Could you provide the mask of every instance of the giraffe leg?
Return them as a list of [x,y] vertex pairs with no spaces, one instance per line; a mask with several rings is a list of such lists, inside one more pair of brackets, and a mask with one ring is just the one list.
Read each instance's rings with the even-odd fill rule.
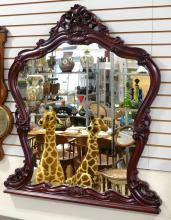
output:
[[40,183],[44,182],[45,180],[44,174],[42,170],[39,168],[38,168],[36,172],[36,176],[35,180],[37,184]]
[[92,187],[92,180],[91,176],[87,173],[82,173],[79,180],[77,180],[77,184],[82,187]]

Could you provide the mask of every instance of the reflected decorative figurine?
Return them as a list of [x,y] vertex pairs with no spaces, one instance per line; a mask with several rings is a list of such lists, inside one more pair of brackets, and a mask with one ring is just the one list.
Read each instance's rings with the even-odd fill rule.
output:
[[80,60],[83,70],[83,72],[86,72],[87,67],[88,69],[88,71],[91,72],[92,70],[92,68],[94,64],[94,57],[90,55],[90,51],[88,50],[87,49],[84,53],[85,55],[84,56],[80,58]]
[[42,100],[43,98],[43,87],[44,79],[43,75],[40,75],[36,74],[34,75],[28,75],[27,80],[27,101],[35,101]]
[[134,100],[132,102],[132,107],[135,108],[139,108],[142,103],[142,89],[140,89],[139,84],[140,80],[138,79],[133,80],[135,81],[134,97]]
[[124,107],[131,108],[132,106],[131,100],[130,87],[130,81],[127,81],[126,84],[125,92],[124,103]]
[[97,136],[98,134],[102,129],[106,131],[106,127],[102,119],[100,119],[92,117],[90,125],[88,128],[89,132],[88,136],[87,145],[88,150],[86,155],[80,166],[77,170],[75,175],[72,177],[66,180],[66,183],[72,185],[78,185],[84,187],[92,187],[93,185],[98,183],[98,177],[97,179],[98,170],[99,150],[97,142]]
[[53,185],[59,185],[63,183],[64,183],[64,175],[62,167],[58,156],[58,152],[56,146],[56,139],[55,132],[57,125],[61,123],[60,119],[58,119],[55,112],[51,112],[45,111],[43,118],[39,120],[39,125],[42,125],[44,129],[46,129],[44,148],[40,163],[36,171],[36,183],[47,182],[52,184]]
[[52,57],[51,55],[47,61],[49,69],[49,70],[51,73],[54,72],[55,67],[56,63],[56,58],[57,57],[53,56],[53,51],[52,53]]
[[63,72],[72,72],[73,69],[75,64],[73,59],[72,56],[72,52],[64,52],[63,57],[62,59],[61,57],[61,62],[59,64],[60,68],[62,71]]

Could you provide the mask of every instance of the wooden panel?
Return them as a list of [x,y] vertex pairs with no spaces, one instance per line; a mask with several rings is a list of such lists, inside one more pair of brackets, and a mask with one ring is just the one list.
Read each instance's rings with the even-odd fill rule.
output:
[[170,171],[171,171],[171,160],[156,159],[150,159],[149,162],[149,169],[155,170]]
[[[152,55],[155,56],[171,56],[171,45],[160,45],[156,46],[152,46]],[[162,36],[159,35],[162,33],[158,34],[153,34],[153,38],[155,38],[156,35],[158,35],[158,42],[156,41],[155,43],[166,43],[162,37]],[[171,40],[171,33],[165,33],[165,36],[168,34]],[[168,38],[167,41],[168,42],[170,42]],[[165,39],[167,38],[166,36]]]
[[141,169],[139,168],[143,169],[141,168],[145,169],[149,169],[149,159],[147,158],[140,158],[139,162],[138,163],[138,168]]
[[151,109],[151,116],[153,120],[171,120],[171,109]]
[[49,34],[50,29],[55,25],[50,25],[46,24],[48,25],[44,25],[30,26],[24,26],[8,27],[7,25],[7,27],[9,31],[8,36],[15,36],[30,35],[42,35]]
[[149,139],[147,143],[148,144],[153,145],[157,144],[156,145],[170,146],[171,135],[165,134],[159,134],[161,135],[157,134],[150,134]]
[[166,133],[170,133],[171,135],[171,122],[154,121],[153,120],[150,127],[150,131],[153,132]]
[[169,0],[153,0],[153,4],[154,6],[157,5],[165,5],[166,6],[171,4],[171,1]]
[[157,96],[152,104],[152,107],[156,107],[167,108],[171,108],[171,97],[165,96],[167,97],[161,96]]
[[15,142],[15,145],[19,145],[20,147],[20,141],[18,135],[9,135],[4,141],[3,143],[6,144],[14,144]]
[[171,61],[170,63],[171,59],[171,58],[161,58],[163,59],[159,58],[154,58],[155,63],[156,62],[160,69],[171,69]]
[[170,18],[171,16],[171,7],[166,7],[162,8],[154,8],[153,11],[153,17],[156,18],[168,18],[166,17]]
[[153,29],[154,31],[163,30],[171,30],[171,20],[156,20],[154,21],[153,22]]
[[5,144],[3,144],[3,147],[5,155],[18,156],[24,156],[24,154],[22,148],[17,146],[13,146]]
[[[170,38],[171,40],[171,32],[169,33],[154,33],[153,36],[153,43],[169,43],[171,42]],[[168,53],[169,47],[167,50],[164,46],[163,52],[164,54],[164,48],[165,50],[165,54],[163,55],[167,55],[167,54],[170,55],[170,51],[169,54]],[[162,47],[160,45],[160,48],[158,47],[154,47],[155,51],[154,49],[154,53],[156,51],[157,53],[157,49],[159,49]],[[170,12],[171,14],[171,10],[170,8]],[[171,30],[171,25],[170,28]]]
[[[115,7],[120,8],[130,7],[149,6],[151,5],[151,1],[147,0],[138,0],[140,1],[132,0],[128,0],[123,2],[121,1],[117,2],[117,4],[115,4]],[[106,8],[113,7],[113,0],[109,0],[105,2],[103,1],[99,2],[99,4],[97,4],[97,2],[92,2],[88,0],[82,0],[80,4],[84,5],[95,8],[99,7],[100,4],[101,9],[102,8]],[[1,5],[10,4],[14,4],[21,3],[19,4],[25,3],[29,3],[44,2],[48,2],[50,3],[48,4],[53,4],[49,2],[54,2],[53,1],[57,2],[61,0],[7,0],[1,0]],[[65,0],[66,2],[68,1],[66,0]],[[78,0],[77,3],[79,2]]]
[[149,147],[148,153],[149,154],[145,156],[151,157],[164,158],[168,159],[166,158],[171,158],[171,146],[167,148],[161,147]]
[[10,7],[14,5],[15,7],[15,5],[26,4],[35,4],[39,2],[40,3],[41,1],[41,3],[45,2],[49,2],[50,3],[54,1],[55,2],[65,1],[65,2],[69,1],[68,2],[72,0],[1,0],[0,5],[1,7],[6,5],[10,6]]
[[159,94],[164,95],[162,94],[171,95],[171,83],[163,83],[160,85]]
[[167,71],[161,71],[161,81],[164,82],[171,82],[171,70]]
[[[69,6],[69,4],[65,2],[66,3],[62,2],[58,3],[59,2],[54,2],[50,4],[49,3],[41,4],[40,8],[40,4],[27,5],[27,7],[24,5],[18,5],[17,8],[17,14],[15,10],[10,10],[9,6],[3,7],[3,11],[0,15],[0,17],[8,16],[12,17],[18,15],[18,17],[22,15],[27,16],[29,16],[29,14],[33,15],[42,14],[48,15],[52,14],[56,14],[56,15],[62,12],[64,12],[64,8],[70,7]],[[133,8],[125,10],[116,9],[116,8],[108,10],[98,10],[97,4],[96,9],[96,15],[102,20],[111,20],[116,20],[135,19],[143,19],[150,18],[151,14],[152,8]],[[56,8],[58,10],[53,10]],[[90,9],[92,8],[93,10],[92,6]]]

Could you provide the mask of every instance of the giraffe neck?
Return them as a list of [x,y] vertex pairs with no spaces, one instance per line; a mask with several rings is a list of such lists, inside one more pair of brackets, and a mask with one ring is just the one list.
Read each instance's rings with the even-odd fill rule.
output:
[[88,151],[91,150],[97,150],[98,152],[97,138],[97,134],[91,133],[88,135],[88,143],[87,141],[88,145]]
[[46,130],[45,137],[45,149],[48,148],[49,150],[49,148],[57,150],[56,149],[56,141],[55,128],[53,125],[51,128],[47,128]]

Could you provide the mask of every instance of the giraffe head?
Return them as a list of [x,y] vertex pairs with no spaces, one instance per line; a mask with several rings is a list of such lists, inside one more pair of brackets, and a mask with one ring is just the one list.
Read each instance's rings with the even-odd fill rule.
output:
[[102,115],[100,119],[99,117],[99,123],[101,127],[101,130],[106,132],[108,129],[108,127],[105,123],[103,119],[105,117]]
[[38,123],[38,125],[43,127],[45,129],[50,128],[54,128],[55,126],[55,130],[56,128],[60,123],[60,125],[62,124],[61,120],[57,117],[56,112],[52,111],[53,112],[45,111],[43,116],[44,117],[40,119]]
[[91,119],[90,125],[88,127],[89,132],[94,132],[92,133],[97,134],[99,131],[100,133],[101,127],[101,126],[99,122],[99,118],[94,118],[94,116],[92,116]]

